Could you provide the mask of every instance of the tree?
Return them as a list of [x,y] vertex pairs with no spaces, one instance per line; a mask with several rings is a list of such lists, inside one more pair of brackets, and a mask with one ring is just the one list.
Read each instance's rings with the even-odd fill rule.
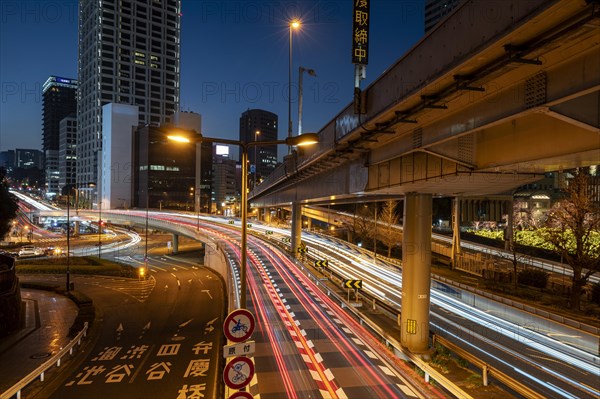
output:
[[385,235],[381,236],[381,241],[388,247],[388,258],[391,257],[391,251],[392,247],[398,244],[401,239],[401,234],[397,227],[399,220],[399,216],[395,213],[395,209],[398,203],[398,201],[389,200],[384,203],[380,216],[380,221],[384,226]]
[[[512,206],[513,215],[512,219],[507,214],[507,225],[505,232],[505,238],[506,245],[505,249],[509,252],[498,251],[498,256],[511,262],[513,267],[513,279],[514,289],[517,290],[519,282],[518,279],[518,265],[526,259],[526,256],[521,253],[521,245],[517,243],[516,236],[517,231],[516,227],[522,230],[531,226],[532,226],[532,222],[531,212],[527,209],[522,209],[522,204],[513,201]],[[507,226],[511,222],[513,226]],[[512,236],[510,235],[512,231]]]
[[354,242],[365,241],[373,237],[374,231],[374,212],[372,206],[368,205],[355,207],[354,219],[350,222],[344,223],[351,234]]
[[0,240],[10,231],[12,219],[16,218],[18,207],[16,198],[8,191],[8,184],[5,177],[5,169],[0,167]]
[[550,244],[555,252],[559,254],[573,270],[572,285],[570,300],[571,309],[579,310],[583,287],[587,284],[590,276],[600,271],[600,242],[598,238],[600,226],[600,207],[593,199],[589,176],[580,169],[569,182],[565,190],[565,198],[557,203],[547,214],[546,227],[540,231],[543,239]]

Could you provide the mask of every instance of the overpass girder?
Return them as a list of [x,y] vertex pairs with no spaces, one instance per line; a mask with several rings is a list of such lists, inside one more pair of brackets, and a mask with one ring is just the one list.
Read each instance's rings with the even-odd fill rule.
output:
[[332,168],[327,171],[305,179],[300,183],[289,185],[269,195],[258,198],[252,200],[251,205],[260,207],[286,205],[296,202],[306,203],[316,201],[333,200],[337,197],[346,197],[365,192],[368,176],[368,169],[365,167],[364,158],[344,165],[340,167]]
[[[565,135],[554,137],[557,150],[565,143],[566,147],[562,155],[579,154],[575,148],[571,153],[565,150],[571,143],[571,134],[578,135],[579,148],[584,148],[584,152],[598,147],[600,71],[600,45],[584,53],[575,56],[550,70],[535,66],[526,66],[528,73],[514,83],[509,77],[490,82],[486,92],[469,92],[450,101],[448,110],[430,110],[421,114],[418,125],[407,131],[405,125],[397,126],[398,135],[373,149],[368,163],[373,164],[388,160],[418,149],[432,151],[440,155],[471,164],[478,169],[485,169],[490,162],[478,164],[475,159],[475,145],[485,139],[485,133],[494,131],[499,126],[509,129],[523,118],[530,118],[532,114],[545,114],[548,118],[542,129],[563,130]],[[528,171],[537,173],[550,170],[546,167]],[[508,159],[503,164],[514,170]],[[593,156],[587,162],[597,162],[598,158]],[[566,159],[566,164],[577,164]],[[576,161],[580,161],[582,157],[576,156]],[[503,166],[500,162],[493,167]]]
[[413,192],[445,196],[486,195],[499,194],[543,178],[543,174],[521,173],[517,171],[505,172],[480,172],[432,154],[419,152],[414,152],[388,161],[369,166],[367,191],[371,194],[395,194],[402,195]]

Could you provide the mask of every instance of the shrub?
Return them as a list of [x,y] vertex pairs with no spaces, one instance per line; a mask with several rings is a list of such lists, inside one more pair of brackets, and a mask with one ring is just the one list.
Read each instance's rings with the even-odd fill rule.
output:
[[518,275],[518,280],[519,284],[521,284],[538,288],[545,288],[548,282],[549,274],[541,270],[535,269],[527,269],[522,271]]
[[595,283],[592,285],[591,300],[592,302],[600,305],[600,283]]

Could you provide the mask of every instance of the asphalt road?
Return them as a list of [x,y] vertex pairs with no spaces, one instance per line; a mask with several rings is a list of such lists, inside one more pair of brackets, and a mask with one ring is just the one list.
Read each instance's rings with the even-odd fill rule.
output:
[[162,257],[149,257],[149,279],[142,281],[97,277],[76,277],[75,282],[77,289],[92,298],[100,314],[101,332],[87,358],[49,397],[58,399],[103,398],[125,398],[129,399],[168,398],[178,399],[194,397],[218,398],[222,396],[221,369],[221,347],[223,343],[222,326],[225,311],[222,280],[212,270]]

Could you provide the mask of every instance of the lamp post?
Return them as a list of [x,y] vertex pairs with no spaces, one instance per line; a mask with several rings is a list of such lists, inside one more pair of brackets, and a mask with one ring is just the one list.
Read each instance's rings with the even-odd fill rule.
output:
[[300,20],[292,20],[289,24],[289,60],[288,83],[288,138],[292,137],[292,130],[291,107],[291,95],[292,89],[291,91],[292,69],[292,33],[294,29],[298,29],[301,25]]
[[70,189],[67,195],[67,238],[66,242],[67,246],[67,250],[66,271],[66,288],[67,294],[70,290]]
[[[239,146],[241,154],[241,231],[240,250],[241,254],[240,259],[240,284],[241,288],[240,297],[240,308],[246,308],[247,274],[247,214],[248,208],[247,204],[248,162],[248,148],[259,145],[259,142],[248,142],[217,138],[205,137],[200,134],[194,134],[195,132],[178,130],[177,131],[172,131],[167,133],[167,138],[174,141],[186,143],[199,143],[203,142],[233,145]],[[285,140],[261,141],[260,145],[266,145],[264,146],[285,144],[289,146],[304,146],[318,143],[320,137],[315,133],[305,133],[305,134],[293,137],[289,137]]]
[[147,261],[148,255],[148,238],[149,216],[149,191],[150,190],[146,189],[146,202],[145,233],[145,246],[144,267],[144,274],[148,267]]
[[98,229],[98,257],[101,258],[101,245],[102,223],[101,213],[102,209],[102,202],[101,200],[98,204],[99,206],[99,210]]
[[[258,164],[257,153],[257,149],[258,145],[254,145],[254,182],[253,189],[256,187],[257,183]],[[258,136],[260,135],[260,131],[257,130],[255,133],[255,142],[258,142]]]
[[316,77],[316,73],[314,69],[310,69],[300,66],[299,69],[298,93],[298,135],[302,134],[302,100],[303,90],[302,92],[303,84],[303,73],[306,72],[311,76]]

